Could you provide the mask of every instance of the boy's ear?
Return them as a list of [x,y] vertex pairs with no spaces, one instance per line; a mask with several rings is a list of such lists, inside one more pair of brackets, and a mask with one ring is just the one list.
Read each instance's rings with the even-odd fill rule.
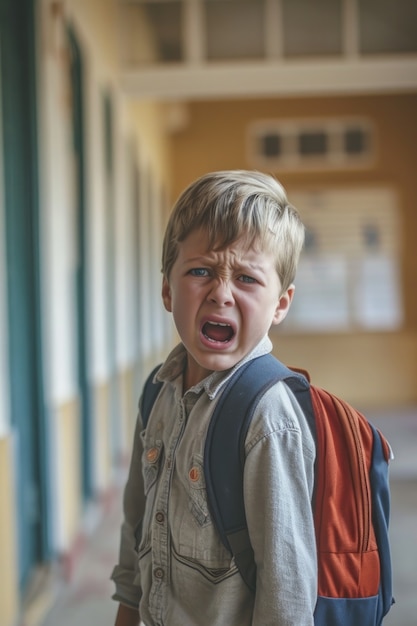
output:
[[168,279],[164,276],[162,286],[162,298],[165,309],[169,312],[172,312],[172,301],[171,290],[170,288]]
[[295,291],[295,287],[292,283],[289,287],[280,297],[277,305],[272,323],[273,325],[277,325],[282,322],[285,318],[289,310]]

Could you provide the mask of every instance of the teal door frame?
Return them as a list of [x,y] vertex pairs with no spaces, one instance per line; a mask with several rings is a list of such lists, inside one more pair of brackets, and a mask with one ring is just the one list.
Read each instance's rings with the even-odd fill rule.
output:
[[133,241],[134,259],[133,263],[134,269],[134,296],[133,301],[135,314],[134,321],[134,330],[135,334],[134,341],[135,350],[137,357],[135,372],[135,379],[134,398],[139,397],[141,387],[143,372],[143,366],[141,358],[142,351],[141,340],[141,330],[143,326],[142,300],[141,269],[141,256],[140,252],[141,246],[141,222],[140,218],[141,202],[140,203],[142,181],[141,177],[142,173],[138,165],[136,145],[133,141],[129,148],[129,153],[131,193],[131,217],[133,228]]
[[49,448],[44,392],[41,320],[40,255],[38,168],[34,0],[3,0],[0,6],[0,43],[2,127],[3,152],[7,279],[8,325],[11,419],[16,441],[16,508],[19,555],[18,570],[20,586],[24,589],[35,566],[49,557],[51,551],[50,532],[50,489],[48,468]]
[[112,460],[115,464],[119,461],[121,433],[120,422],[121,415],[120,404],[120,390],[117,376],[116,331],[117,320],[116,261],[116,221],[114,179],[114,143],[113,139],[114,123],[113,103],[110,93],[106,91],[102,96],[103,128],[105,151],[105,166],[106,238],[106,333],[109,375],[109,404],[110,452]]
[[82,491],[84,502],[88,501],[94,494],[94,486],[93,473],[94,462],[93,427],[91,417],[91,408],[90,387],[88,377],[88,318],[87,295],[87,241],[85,156],[84,87],[84,67],[82,51],[78,38],[74,29],[69,25],[67,29],[67,38],[71,55],[71,73],[73,125],[73,144],[75,161],[77,242],[77,274],[76,278],[77,310],[77,363],[81,413],[82,484]]

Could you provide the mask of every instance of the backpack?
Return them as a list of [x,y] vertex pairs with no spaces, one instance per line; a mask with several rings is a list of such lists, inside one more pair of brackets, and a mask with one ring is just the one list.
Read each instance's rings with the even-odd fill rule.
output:
[[[205,446],[204,468],[209,510],[222,541],[232,554],[242,577],[252,592],[256,587],[256,568],[246,523],[243,493],[244,444],[247,432],[257,404],[266,390],[279,381],[284,381],[293,392],[305,415],[314,434],[317,448],[313,508],[318,560],[318,594],[314,617],[315,626],[379,626],[394,602],[392,595],[392,575],[388,529],[390,510],[388,467],[391,455],[390,446],[382,434],[360,413],[344,401],[309,382],[308,374],[299,370],[291,370],[268,353],[241,366],[226,384],[209,424]],[[157,367],[145,383],[141,404],[141,412],[144,429],[162,383],[152,383]]]

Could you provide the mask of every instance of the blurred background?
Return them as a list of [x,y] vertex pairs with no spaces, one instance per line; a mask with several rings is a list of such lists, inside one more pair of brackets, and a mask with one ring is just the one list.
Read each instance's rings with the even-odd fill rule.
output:
[[[206,171],[239,168],[264,170],[278,176],[307,225],[307,240],[298,276],[293,310],[283,326],[272,332],[275,354],[287,363],[309,369],[314,382],[332,390],[374,417],[397,443],[394,482],[397,596],[403,595],[409,616],[397,612],[390,623],[401,626],[416,624],[417,516],[415,444],[417,440],[417,170],[417,1],[413,0],[1,0],[0,9],[1,150],[0,155],[0,439],[0,625],[36,626],[52,615],[47,626],[65,626],[60,599],[92,562],[106,585],[117,554],[121,488],[126,471],[141,384],[152,366],[162,360],[177,339],[170,319],[160,304],[160,247],[167,215],[176,197],[186,185]],[[108,615],[78,618],[79,625],[113,623],[113,614],[100,595],[98,603]],[[84,599],[96,589],[91,577],[81,583]],[[110,557],[88,552],[104,537],[97,550],[111,550]]]

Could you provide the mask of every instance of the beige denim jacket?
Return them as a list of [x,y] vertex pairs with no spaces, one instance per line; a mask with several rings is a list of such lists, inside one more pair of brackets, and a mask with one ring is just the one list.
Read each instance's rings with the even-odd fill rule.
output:
[[230,554],[222,543],[210,517],[206,494],[203,467],[203,457],[206,433],[212,412],[226,381],[241,364],[271,350],[271,341],[266,337],[245,360],[228,372],[215,372],[182,395],[182,376],[186,355],[183,345],[177,346],[158,372],[157,378],[165,383],[155,403],[146,432],[142,432],[140,414],[137,423],[130,469],[124,495],[124,519],[121,535],[120,558],[111,576],[116,586],[115,600],[139,608],[141,617],[146,626],[312,626],[317,592],[317,567],[314,529],[311,505],[314,476],[315,444],[306,420],[291,391],[280,381],[261,398],[248,431],[245,448],[244,491],[247,521],[257,567],[257,591],[255,597],[246,587]]

